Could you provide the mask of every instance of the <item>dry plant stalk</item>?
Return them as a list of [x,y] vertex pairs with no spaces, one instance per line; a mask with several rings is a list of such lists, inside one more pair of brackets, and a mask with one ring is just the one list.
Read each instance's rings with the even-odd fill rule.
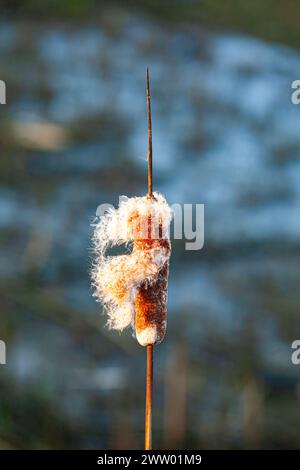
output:
[[[153,346],[160,343],[164,338],[166,332],[167,318],[167,295],[169,264],[171,249],[169,230],[172,217],[172,212],[164,197],[152,190],[152,134],[149,77],[149,71],[147,66],[148,149],[148,195],[143,197],[122,198],[118,209],[109,210],[96,224],[93,238],[96,257],[92,271],[92,279],[95,290],[94,296],[102,302],[108,315],[108,327],[121,331],[130,325],[140,345],[147,347],[146,415],[145,426],[145,449],[149,450],[152,446],[152,433],[151,429],[152,413],[153,350]],[[123,245],[132,247],[131,253],[118,256],[108,256],[107,251],[111,246]]]

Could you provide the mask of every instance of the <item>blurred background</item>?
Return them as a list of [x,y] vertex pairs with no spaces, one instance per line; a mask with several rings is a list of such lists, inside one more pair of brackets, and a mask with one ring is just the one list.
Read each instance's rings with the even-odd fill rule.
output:
[[185,240],[173,242],[169,291],[168,333],[165,342],[155,349],[154,448],[193,449],[300,448],[300,366],[291,365],[291,341],[300,338],[300,231],[299,214],[300,192],[300,108],[291,103],[291,82],[300,78],[300,10],[296,0],[219,1],[215,0],[71,1],[0,1],[0,78],[7,84],[7,105],[0,105],[0,223],[1,227],[0,274],[1,307],[0,338],[7,344],[7,365],[0,367],[0,447],[18,449],[130,449],[143,447],[145,368],[145,352],[128,332],[121,335],[107,330],[100,306],[92,297],[89,276],[92,256],[90,239],[97,206],[102,203],[118,204],[119,195],[143,195],[146,191],[147,126],[145,96],[145,65],[151,66],[154,166],[154,188],[164,193],[170,203],[205,203],[205,245],[202,251],[185,251]]

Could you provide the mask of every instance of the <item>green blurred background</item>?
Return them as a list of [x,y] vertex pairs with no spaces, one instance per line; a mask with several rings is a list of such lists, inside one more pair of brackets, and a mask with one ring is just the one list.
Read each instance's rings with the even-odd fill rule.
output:
[[127,449],[143,447],[145,352],[128,332],[122,335],[106,330],[100,304],[95,304],[89,279],[91,260],[91,226],[99,203],[117,204],[119,195],[143,195],[146,191],[146,147],[145,65],[151,65],[154,165],[154,188],[164,193],[170,203],[205,203],[205,245],[202,251],[185,251],[185,241],[174,240],[170,276],[168,333],[165,342],[155,349],[154,448],[195,449],[300,448],[300,368],[291,363],[291,342],[300,337],[300,247],[299,243],[300,109],[291,103],[291,82],[300,78],[300,11],[296,0],[218,1],[118,1],[40,1],[0,1],[0,78],[7,84],[7,105],[0,105],[0,240],[0,285],[1,299],[0,338],[7,344],[7,365],[0,365],[0,447],[18,449]]

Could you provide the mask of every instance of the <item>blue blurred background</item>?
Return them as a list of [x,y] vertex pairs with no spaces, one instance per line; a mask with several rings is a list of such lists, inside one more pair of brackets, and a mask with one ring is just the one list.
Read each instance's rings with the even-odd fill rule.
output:
[[106,330],[100,304],[95,303],[89,281],[91,261],[91,224],[99,203],[117,204],[119,195],[143,195],[146,191],[147,130],[145,96],[145,65],[151,65],[154,165],[154,188],[164,193],[170,203],[205,203],[205,245],[202,251],[186,251],[184,241],[174,241],[170,276],[168,333],[165,342],[155,349],[154,448],[226,448],[300,448],[300,368],[291,363],[291,342],[300,337],[300,247],[299,242],[300,108],[291,103],[291,81],[300,79],[299,30],[300,13],[296,1],[138,1],[15,1],[1,1],[0,42],[0,79],[7,83],[7,105],[0,105],[0,241],[0,283],[1,301],[0,338],[7,344],[7,365],[0,367],[0,448],[29,449],[107,448],[116,449],[143,447],[145,353],[128,332],[122,335]]

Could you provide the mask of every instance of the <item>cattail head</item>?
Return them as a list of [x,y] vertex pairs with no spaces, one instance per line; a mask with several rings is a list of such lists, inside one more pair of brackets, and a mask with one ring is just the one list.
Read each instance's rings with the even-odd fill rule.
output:
[[[163,196],[158,193],[154,193],[153,198],[146,197],[123,198],[118,209],[107,212],[96,224],[93,237],[94,243],[95,259],[92,271],[92,280],[95,290],[94,294],[103,304],[108,315],[108,327],[121,331],[131,324],[136,332],[138,341],[143,345],[149,344],[150,338],[153,344],[162,340],[162,331],[165,324],[166,297],[168,268],[170,253],[169,229],[172,216],[172,212]],[[111,246],[123,245],[132,249],[130,253],[118,256],[108,256],[107,251]],[[157,326],[155,334],[152,329]]]

